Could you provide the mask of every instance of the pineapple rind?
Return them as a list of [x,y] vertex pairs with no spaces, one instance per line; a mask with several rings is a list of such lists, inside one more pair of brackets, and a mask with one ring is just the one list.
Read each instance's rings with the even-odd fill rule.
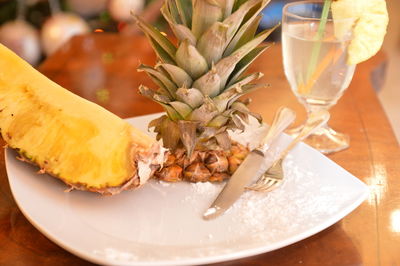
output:
[[9,146],[24,152],[25,157],[29,158],[45,171],[63,180],[67,183],[92,190],[101,189],[123,185],[130,179],[137,176],[135,157],[140,151],[149,149],[154,142],[152,138],[134,128],[118,117],[99,106],[84,99],[64,89],[41,74],[8,49],[0,44],[0,126],[2,136]]

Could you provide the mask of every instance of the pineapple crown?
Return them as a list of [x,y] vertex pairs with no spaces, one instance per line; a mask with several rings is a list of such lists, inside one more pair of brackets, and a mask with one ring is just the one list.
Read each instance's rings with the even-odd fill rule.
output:
[[242,121],[246,121],[250,114],[261,121],[261,117],[249,111],[247,107],[248,101],[240,101],[240,96],[266,85],[251,83],[261,77],[263,73],[244,74],[249,65],[263,52],[268,48],[271,44],[261,44],[275,28],[256,33],[261,17],[260,13],[270,0],[165,0],[160,12],[169,24],[177,40],[177,45],[170,41],[165,34],[135,15],[137,23],[149,40],[160,61],[154,67],[140,65],[138,70],[146,72],[159,88],[154,90],[141,85],[138,92],[162,105],[167,114],[151,122],[148,127],[154,127],[158,139],[162,138],[165,146],[172,149],[183,145],[189,155],[197,147],[206,147],[207,149],[230,148],[230,140],[226,130],[232,128],[244,129]]

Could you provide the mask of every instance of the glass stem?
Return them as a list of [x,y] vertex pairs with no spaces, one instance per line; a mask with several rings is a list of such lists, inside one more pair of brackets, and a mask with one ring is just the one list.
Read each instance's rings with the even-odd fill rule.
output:
[[304,105],[307,113],[307,115],[308,115],[313,112],[323,110],[327,110],[327,111],[334,105],[332,104],[320,105],[307,103],[303,103],[303,107]]

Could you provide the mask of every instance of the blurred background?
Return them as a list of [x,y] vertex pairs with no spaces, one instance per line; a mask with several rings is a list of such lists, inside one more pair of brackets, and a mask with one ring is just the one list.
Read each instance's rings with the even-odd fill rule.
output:
[[[56,50],[73,35],[91,32],[112,32],[124,34],[137,34],[130,12],[146,14],[148,20],[160,28],[167,30],[167,26],[160,14],[159,9],[164,0],[0,0],[0,42],[6,45],[32,64],[37,65]],[[273,0],[264,11],[264,15],[259,28],[269,28],[280,22],[282,9],[287,0]],[[277,30],[271,38],[278,41],[280,34]]]
[[[148,22],[155,24],[158,28],[168,30],[165,22],[160,16],[160,7],[164,0],[0,0],[0,42],[13,50],[31,64],[35,66],[39,64],[53,53],[74,35],[95,32],[112,32],[120,34],[137,34],[138,30],[135,26],[130,12],[143,15]],[[398,16],[400,9],[400,0],[387,0],[390,20],[388,31],[384,44],[383,50],[389,60],[373,74],[372,82],[380,100],[391,122],[398,140],[400,141],[400,23]],[[263,18],[259,27],[263,29],[272,27],[280,21],[283,6],[288,2],[292,2],[294,0],[272,0],[263,13]],[[279,29],[270,37],[269,41],[279,41],[280,37]]]
[[[78,34],[83,34],[91,32],[122,32],[126,26],[133,22],[130,12],[136,13],[140,13],[151,4],[152,0],[0,0],[0,42],[7,46],[33,65],[37,65],[54,52],[71,37]],[[156,21],[158,17],[159,9],[154,16]]]

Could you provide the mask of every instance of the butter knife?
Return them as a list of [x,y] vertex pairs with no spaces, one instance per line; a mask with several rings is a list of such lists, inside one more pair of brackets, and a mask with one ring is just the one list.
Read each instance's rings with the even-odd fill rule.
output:
[[228,182],[215,200],[203,215],[203,218],[207,220],[215,218],[222,214],[231,207],[236,200],[242,195],[249,182],[263,173],[260,168],[265,159],[266,154],[272,143],[295,119],[296,115],[291,109],[282,106],[275,115],[267,134],[259,147],[251,151],[235,172],[231,177]]

